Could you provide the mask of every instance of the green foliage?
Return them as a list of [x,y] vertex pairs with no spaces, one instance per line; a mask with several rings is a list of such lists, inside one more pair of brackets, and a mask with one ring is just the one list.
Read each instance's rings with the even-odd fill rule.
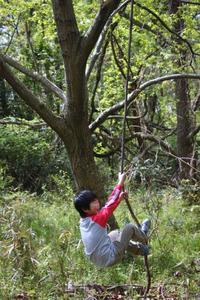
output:
[[[6,264],[6,271],[3,276],[1,272],[1,297],[5,298],[8,292],[10,296],[20,289],[28,289],[35,298],[40,293],[43,288],[43,282],[45,279],[45,286],[48,291],[49,288],[49,295],[54,294],[54,289],[59,290],[59,287],[56,287],[56,280],[61,284],[60,279],[65,280],[67,275],[67,270],[70,270],[70,264],[68,248],[73,239],[69,230],[73,220],[73,210],[69,211],[72,202],[70,192],[67,199],[63,198],[64,195],[60,195],[61,199],[56,204],[41,203],[40,199],[34,197],[24,193],[17,193],[9,195],[1,200],[1,217],[2,223],[0,237],[1,235],[1,247],[2,251],[1,264],[2,269]],[[8,287],[8,281],[12,281],[13,286]],[[33,285],[34,282],[38,282],[36,286]],[[29,288],[30,284],[32,287],[31,292]],[[54,281],[54,287],[52,284]]]
[[[138,185],[141,186],[141,184],[147,187],[155,188],[160,186],[167,185],[167,183],[170,179],[171,173],[172,173],[173,163],[168,160],[163,159],[160,163],[156,158],[152,159],[153,158],[148,158],[142,161],[138,159],[133,159],[134,167],[131,173],[131,176],[134,181],[134,185]],[[162,173],[162,178],[160,175],[161,171]],[[159,155],[159,153],[156,154]]]
[[[1,51],[11,56],[20,62],[24,66],[32,71],[36,71],[45,76],[59,86],[62,87],[64,80],[64,70],[58,44],[52,8],[50,1],[36,0],[38,1],[28,1],[22,0],[18,1],[14,0],[10,1],[0,1],[0,22],[2,25],[0,28],[0,36],[3,41],[1,45]],[[18,72],[17,75],[22,82],[36,94],[41,98],[45,100],[52,110],[56,112],[60,111],[60,101],[41,87],[38,83]],[[6,87],[8,96],[7,100],[12,116],[25,118],[30,120],[34,118],[34,113],[24,105],[16,94],[10,91],[10,87]]]
[[189,180],[182,180],[181,187],[180,185],[180,190],[182,194],[183,198],[188,205],[191,206],[196,204],[199,205],[200,203],[200,187],[199,182],[196,182],[192,184],[191,183]]
[[0,194],[2,194],[8,191],[12,185],[13,181],[13,178],[11,176],[7,176],[6,173],[6,168],[2,161],[0,165]]
[[[139,282],[145,284],[145,276],[142,258],[136,258],[133,263],[132,257],[127,257],[121,264],[100,272],[85,259],[78,226],[78,216],[72,205],[73,196],[70,181],[63,169],[69,170],[65,154],[56,151],[50,142],[52,137],[48,129],[44,128],[38,131],[12,126],[0,127],[0,195],[1,199],[0,220],[0,299],[10,299],[19,292],[26,291],[30,297],[37,299],[63,299],[65,286],[70,280],[75,283],[86,283],[95,282],[109,284]],[[129,184],[133,190],[130,194],[130,199],[140,219],[149,216],[153,221],[154,230],[151,238],[152,254],[149,258],[154,282],[180,284],[190,282],[189,288],[193,291],[197,290],[200,281],[191,262],[199,255],[200,241],[199,206],[199,186],[184,184],[180,195],[174,190],[159,191],[158,186],[161,180],[167,182],[175,170],[174,161],[162,156],[159,146],[153,146],[146,159],[134,161],[133,176],[147,186],[156,184],[157,195],[153,191],[139,189],[136,193],[136,184]],[[26,67],[48,77],[61,88],[65,89],[63,65],[52,12],[51,2],[42,0],[32,1],[18,0],[4,1],[0,0],[0,26],[1,50],[20,61]],[[131,62],[132,80],[141,77],[142,82],[164,75],[179,72],[191,72],[198,71],[199,57],[193,63],[190,51],[186,50],[186,59],[181,67],[176,63],[180,58],[182,49],[188,49],[185,43],[177,44],[177,37],[165,27],[150,12],[134,5],[134,20],[141,22],[140,26],[134,25]],[[139,116],[145,112],[144,102],[149,103],[152,95],[156,93],[158,100],[152,121],[149,112],[145,115],[142,121],[150,134],[163,138],[167,133],[155,128],[148,128],[150,121],[168,127],[167,132],[177,127],[175,87],[170,81],[144,91],[137,100],[140,109]],[[95,99],[95,109],[93,120],[104,110],[124,99],[124,79],[114,58],[111,45],[109,41],[102,69],[100,81]],[[199,52],[199,20],[197,7],[183,4],[177,15],[169,15],[166,3],[161,1],[144,0],[140,2],[157,14],[169,28],[174,29],[179,19],[184,20],[184,29],[181,35],[189,41],[195,51]],[[94,133],[94,148],[100,155],[119,147],[122,126],[117,120],[109,119],[104,123],[105,129],[109,129],[109,141],[105,140],[100,128]],[[117,25],[113,32],[122,50],[114,46],[124,74],[127,69],[127,61],[129,19],[117,15],[112,19]],[[84,34],[92,24],[101,1],[87,0],[73,2],[80,32]],[[41,88],[39,84],[17,72],[19,78],[56,113],[60,112],[60,101]],[[33,120],[35,116],[30,109],[24,108],[15,93],[6,85],[6,95],[11,115]],[[109,171],[106,163],[97,160],[103,174],[110,181],[118,160],[118,154],[109,158]],[[40,197],[23,192],[8,192],[12,182],[16,185],[20,184],[32,191],[44,192]],[[122,203],[116,214],[121,228],[130,217],[124,202]],[[127,145],[131,148],[126,160],[132,161],[140,150],[137,141],[133,140]],[[88,85],[90,98],[92,96],[98,66],[93,69]],[[193,82],[190,86],[191,98],[195,99],[198,85]],[[176,134],[167,138],[173,148],[176,149]],[[130,13],[129,5],[124,12]],[[200,113],[196,112],[197,122]],[[196,144],[199,148],[199,136]],[[106,37],[110,38],[110,31]],[[191,206],[184,206],[188,202]]]
[[68,161],[65,155],[62,151],[57,156],[56,148],[51,145],[52,135],[48,128],[45,127],[38,131],[25,127],[21,127],[12,125],[10,126],[0,127],[0,158],[2,163],[5,167],[5,173],[14,179],[14,184],[20,184],[25,188],[34,191],[41,192],[42,186],[48,184],[48,188],[52,188],[51,184],[54,184],[50,177],[61,171],[68,168]]
[[97,13],[100,6],[100,2],[99,4],[98,1],[92,0],[86,0],[78,1],[80,0],[75,0],[74,3],[74,7],[78,25],[79,26],[79,30],[83,33],[85,33],[87,29],[91,26],[94,18]]
[[[184,41],[180,42],[175,33],[177,24],[181,19],[184,23],[181,37],[187,40],[195,52],[199,52],[199,23],[198,6],[182,4],[176,14],[170,14],[167,2],[143,0],[138,4],[134,4],[134,15],[133,36],[131,52],[131,80],[140,78],[142,82],[165,75],[178,72],[198,73],[199,56],[195,56],[195,61],[188,46]],[[34,1],[16,0],[6,1],[0,0],[0,36],[2,41],[1,50],[17,60],[23,65],[32,71],[36,71],[45,76],[58,86],[65,91],[64,68],[54,20],[51,1],[38,0]],[[94,102],[95,109],[92,119],[96,119],[101,112],[124,99],[125,80],[121,73],[121,69],[126,74],[127,68],[127,61],[130,5],[128,5],[122,14],[116,14],[112,20],[112,27],[108,31],[105,39],[109,41],[101,71],[101,75]],[[148,88],[138,97],[137,102],[139,106],[138,115],[144,115],[142,122],[146,128],[140,128],[141,132],[147,130],[149,134],[162,138],[176,128],[177,120],[175,84],[170,81]],[[86,0],[74,0],[73,4],[79,30],[83,36],[93,23],[102,1]],[[99,154],[106,153],[117,148],[114,144],[116,138],[120,144],[121,126],[118,120],[109,119],[104,122],[103,126],[111,131],[111,139],[102,141],[97,131],[95,144]],[[31,79],[17,71],[17,76],[56,113],[60,114],[60,100]],[[6,84],[7,100],[11,116],[26,118],[30,120],[34,119],[34,114],[31,110],[24,106],[19,98]],[[89,111],[91,110],[90,100],[93,96],[99,65],[97,62],[88,81],[89,99]],[[150,156],[151,160],[155,159],[156,151],[160,153],[157,161],[162,161],[155,168],[165,173],[165,162],[158,145]],[[154,115],[149,111],[145,114],[145,107],[144,102],[149,103],[153,94],[157,95],[157,101]],[[197,83],[189,81],[189,92],[191,99],[195,99],[198,87]],[[134,148],[133,154],[127,155],[130,162],[138,153],[138,139],[133,139],[130,149]],[[167,140],[175,150],[177,145],[177,132],[174,131]],[[113,54],[111,43],[111,33],[115,35],[114,47],[120,69]],[[161,125],[166,129],[149,128],[147,124],[152,123]],[[181,67],[178,62],[182,54],[184,48],[186,56]],[[173,173],[175,164],[171,163],[169,167],[171,171],[169,178]],[[110,158],[116,163],[119,151]],[[151,13],[147,10],[149,9],[163,21],[165,25]],[[195,112],[198,125],[199,113]],[[131,132],[127,131],[125,135],[129,136]],[[131,107],[128,113],[132,115]],[[90,64],[90,57],[87,63]],[[149,146],[149,141],[145,146]]]

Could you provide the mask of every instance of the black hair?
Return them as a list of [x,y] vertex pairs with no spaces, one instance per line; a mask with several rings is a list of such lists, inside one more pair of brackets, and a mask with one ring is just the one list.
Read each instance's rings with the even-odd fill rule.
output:
[[90,207],[90,203],[94,201],[97,197],[96,194],[89,190],[84,190],[82,191],[76,195],[74,201],[74,205],[76,209],[79,213],[81,217],[86,217],[86,213],[82,210],[85,209],[89,209]]

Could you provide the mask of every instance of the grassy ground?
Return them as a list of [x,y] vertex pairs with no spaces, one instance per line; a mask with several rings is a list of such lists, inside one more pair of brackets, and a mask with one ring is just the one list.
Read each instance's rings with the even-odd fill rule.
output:
[[[0,206],[0,299],[86,299],[90,294],[95,299],[138,299],[140,290],[146,283],[146,276],[142,257],[133,257],[127,255],[121,263],[110,268],[100,270],[89,263],[85,258],[79,232],[79,217],[73,207],[73,194],[70,187],[54,192],[46,192],[40,197],[23,192],[9,192],[1,195]],[[130,201],[139,220],[148,217],[152,218],[151,247],[151,253],[149,260],[152,278],[152,288],[149,294],[156,299],[196,299],[200,289],[200,206],[197,201],[189,205],[187,199],[182,199],[182,194],[176,190],[169,189],[164,191],[154,192],[138,190],[137,192],[130,191]],[[131,220],[125,203],[121,203],[115,214],[121,227]],[[108,291],[104,286],[109,286]],[[118,285],[115,289],[111,287]]]

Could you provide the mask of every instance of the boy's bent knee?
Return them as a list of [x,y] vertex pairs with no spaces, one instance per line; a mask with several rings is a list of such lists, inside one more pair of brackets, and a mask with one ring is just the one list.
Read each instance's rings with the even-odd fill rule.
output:
[[130,223],[128,224],[124,227],[123,231],[130,231],[134,232],[136,227],[134,224]]
[[121,235],[121,234],[120,230],[116,229],[116,230],[111,231],[108,235],[113,243],[115,241],[120,241]]

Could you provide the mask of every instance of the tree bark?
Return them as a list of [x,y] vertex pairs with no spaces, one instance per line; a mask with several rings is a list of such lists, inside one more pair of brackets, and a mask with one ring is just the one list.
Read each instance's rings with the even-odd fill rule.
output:
[[[64,143],[70,160],[72,172],[73,173],[77,190],[85,188],[94,190],[98,195],[100,199],[105,199],[105,189],[99,173],[94,159],[91,135],[93,130],[100,124],[113,112],[123,107],[123,101],[117,104],[108,110],[89,126],[88,117],[88,99],[87,82],[85,74],[87,60],[99,37],[106,23],[113,12],[115,12],[120,2],[119,0],[107,0],[103,1],[99,11],[92,25],[84,36],[80,34],[76,20],[72,0],[52,0],[52,3],[57,30],[58,37],[62,54],[65,73],[66,85],[67,89],[63,93],[55,86],[37,74],[32,72],[28,74],[27,70],[9,59],[0,57],[0,75],[6,80],[25,102],[28,105],[39,114],[42,119],[55,131],[56,131]],[[44,102],[39,99],[12,73],[5,60],[17,69],[40,82],[46,87],[52,91],[64,101],[64,108],[63,115],[59,117],[54,114],[47,106]],[[188,75],[175,74],[175,75],[161,77],[147,82],[143,84],[136,90],[132,92],[127,103],[131,103],[136,98],[139,93],[147,87],[160,82],[182,76],[183,77]],[[189,78],[199,78],[197,74],[191,74]],[[135,136],[143,139],[144,137],[139,135]]]
[[187,80],[181,79],[176,82],[176,89],[177,103],[176,107],[177,117],[177,154],[180,159],[179,162],[179,173],[180,179],[192,179],[194,174],[193,170],[196,166],[196,153],[194,156],[194,138],[190,138],[190,134],[194,128],[194,120],[191,107],[191,103],[190,98],[188,94],[188,84]]
[[[194,175],[194,170],[196,167],[196,154],[194,150],[194,138],[190,138],[190,134],[194,129],[194,115],[192,111],[191,102],[189,94],[189,90],[188,83],[187,79],[183,78],[176,80],[176,95],[177,101],[176,105],[177,123],[177,154],[179,158],[179,176],[180,180],[185,179],[193,179]],[[169,12],[172,14],[177,14],[178,19],[174,27],[175,32],[180,36],[184,28],[184,22],[182,18],[178,14],[179,9],[182,4],[182,0],[169,0]],[[178,67],[183,67],[187,60],[187,51],[183,47],[179,47],[180,49],[180,59],[178,59],[177,64]],[[178,45],[183,45],[183,41],[178,38],[177,37],[176,41]]]
[[[100,199],[101,200],[105,200],[105,189],[96,165],[94,158],[92,141],[91,140],[91,131],[89,130],[88,117],[88,99],[87,82],[85,74],[86,72],[86,63],[89,55],[94,47],[109,16],[121,1],[105,1],[95,19],[93,24],[85,36],[81,36],[77,25],[72,3],[72,1],[52,0],[54,15],[65,68],[65,74],[67,89],[67,98],[64,105],[64,120],[68,129],[69,135],[62,134],[62,138],[67,150],[77,190],[88,189],[95,191]],[[114,218],[112,218],[110,223],[113,228],[116,224]]]
[[5,81],[3,78],[0,78],[0,115],[3,117],[5,117],[9,115],[9,110],[7,102],[6,92]]

